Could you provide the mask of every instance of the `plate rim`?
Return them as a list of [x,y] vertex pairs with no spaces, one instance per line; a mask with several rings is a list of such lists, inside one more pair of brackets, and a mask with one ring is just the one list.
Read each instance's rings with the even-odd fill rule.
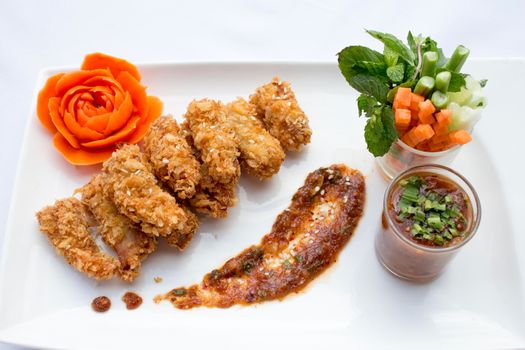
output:
[[[18,155],[15,170],[15,179],[13,185],[4,228],[3,245],[1,252],[0,263],[0,286],[4,280],[8,264],[7,252],[10,244],[12,244],[13,235],[8,232],[13,232],[14,218],[12,213],[17,199],[15,195],[19,190],[19,186],[22,186],[19,174],[20,174],[22,166],[22,155],[26,153],[28,145],[27,139],[36,115],[36,105],[39,91],[44,80],[51,74],[61,71],[67,71],[78,69],[78,66],[66,65],[68,66],[50,66],[42,68],[38,71],[32,96],[28,116],[23,130],[22,143]],[[336,66],[337,62],[333,60],[223,60],[209,61],[211,60],[179,60],[175,61],[169,60],[157,60],[153,61],[140,61],[134,64],[139,68],[171,67],[198,66],[248,66],[269,65],[292,66],[302,65],[307,66]],[[8,326],[0,329],[0,343],[31,348],[54,349],[58,349],[45,344],[37,344],[7,337],[6,331],[13,327],[24,323],[24,322]],[[520,62],[525,64],[525,57],[499,57],[481,57],[468,59],[469,61],[486,62]],[[4,294],[3,289],[0,287],[0,301],[3,300]],[[518,261],[518,268],[525,269],[525,266],[521,266],[519,259]],[[514,239],[518,233],[513,232]]]

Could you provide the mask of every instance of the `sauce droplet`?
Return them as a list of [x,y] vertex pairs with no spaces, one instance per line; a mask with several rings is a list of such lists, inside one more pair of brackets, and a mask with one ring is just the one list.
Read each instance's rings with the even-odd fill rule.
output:
[[93,310],[96,312],[105,312],[109,310],[111,306],[111,301],[108,297],[104,296],[99,296],[93,300],[91,305]]
[[129,310],[133,310],[138,308],[142,303],[143,301],[142,297],[137,294],[133,292],[126,292],[122,298],[122,301],[126,304],[126,308]]

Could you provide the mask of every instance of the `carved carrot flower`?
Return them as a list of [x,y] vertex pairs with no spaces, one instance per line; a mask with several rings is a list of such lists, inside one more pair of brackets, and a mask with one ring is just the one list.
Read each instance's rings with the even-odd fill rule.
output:
[[80,70],[66,73],[60,73],[50,77],[38,95],[37,108],[37,115],[42,124],[52,133],[54,146],[69,163],[76,165],[88,165],[100,163],[108,159],[118,143],[134,144],[141,140],[150,126],[162,113],[162,103],[157,97],[146,95],[146,87],[140,83],[141,77],[136,67],[127,61],[100,53],[94,53],[86,56]]

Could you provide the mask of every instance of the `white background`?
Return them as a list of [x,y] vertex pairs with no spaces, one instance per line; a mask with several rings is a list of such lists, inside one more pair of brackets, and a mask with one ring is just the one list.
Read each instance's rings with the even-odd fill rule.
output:
[[[377,45],[364,33],[363,28],[377,29],[405,37],[407,31],[429,34],[449,53],[459,42],[470,48],[472,57],[525,57],[525,1],[383,1],[283,1],[271,0],[249,1],[128,1],[116,2],[94,0],[86,1],[0,1],[0,165],[0,250],[2,243],[20,147],[27,118],[36,116],[31,114],[31,103],[38,71],[47,66],[79,65],[86,53],[99,51],[125,58],[135,63],[150,61],[203,61],[284,60],[288,61],[335,60],[335,53],[350,44]],[[518,197],[520,189],[510,203],[522,202]],[[523,112],[515,116],[500,116],[508,118],[524,118]],[[523,154],[523,146],[516,146],[517,154]],[[0,345],[0,350],[20,348]],[[513,131],[517,137],[524,132]]]

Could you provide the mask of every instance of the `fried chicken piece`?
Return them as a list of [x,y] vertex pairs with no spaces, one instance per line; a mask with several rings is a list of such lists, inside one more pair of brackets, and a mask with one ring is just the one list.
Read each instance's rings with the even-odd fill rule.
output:
[[200,159],[207,167],[209,176],[217,182],[226,184],[238,181],[240,174],[240,167],[238,159],[239,155],[239,141],[233,129],[225,122],[226,116],[225,108],[223,104],[212,100],[205,99],[197,101],[192,101],[188,107],[185,117],[192,134],[195,148],[200,152]]
[[262,179],[266,179],[271,177],[279,171],[280,167],[284,160],[285,154],[278,140],[271,135],[264,127],[261,121],[256,118],[256,107],[241,98],[239,98],[227,105],[227,121],[239,138],[239,147],[243,168],[252,174]]
[[88,184],[76,191],[82,194],[82,202],[88,206],[98,224],[98,230],[101,234],[103,241],[115,251],[120,262],[120,266],[119,273],[122,280],[131,282],[140,275],[141,262],[150,254],[157,249],[157,238],[149,236],[139,230],[135,224],[127,217],[121,214],[109,197],[104,191],[104,182],[105,174],[101,173],[94,176]]
[[294,93],[291,89],[290,83],[281,81],[279,77],[273,77],[272,82],[257,88],[255,93],[250,96],[250,102],[256,106],[257,114],[258,118],[263,121],[264,125],[273,136],[278,139],[282,147],[286,151],[295,151],[300,150],[301,146],[309,143],[312,133],[308,122],[308,118],[299,106]]
[[[104,189],[109,195],[119,211],[141,227],[142,231],[151,236],[158,236],[167,237],[171,235],[184,236],[189,236],[193,235],[194,226],[188,222],[188,218],[185,212],[178,204],[175,198],[159,187],[144,158],[137,145],[126,145],[113,153],[112,157],[104,163],[103,169],[106,175],[104,183]],[[178,238],[184,240],[183,236]]]
[[[237,202],[236,190],[237,188],[237,181],[224,184],[216,181],[212,179],[205,164],[201,164],[200,170],[201,176],[201,180],[197,187],[195,196],[191,198],[188,202],[191,207],[199,213],[207,215],[214,218],[226,218],[228,208],[235,206]],[[181,136],[183,136],[192,149],[196,157],[200,160],[200,154],[199,150],[195,148],[192,135],[186,120],[181,125]]]
[[181,250],[184,250],[192,239],[195,233],[197,232],[199,225],[198,217],[185,205],[181,205],[181,207],[187,216],[186,227],[187,234],[175,235],[166,236],[166,240],[169,245],[174,246]]
[[144,153],[152,167],[153,171],[157,178],[169,187],[179,198],[184,199],[193,197],[195,193],[195,187],[200,180],[200,165],[193,155],[192,150],[184,138],[180,133],[180,128],[176,120],[169,115],[158,118],[144,137]]
[[225,218],[227,215],[228,208],[235,206],[237,202],[237,197],[236,193],[237,187],[237,182],[232,182],[227,184],[215,182],[209,175],[205,163],[201,167],[201,181],[198,186],[196,195],[188,201],[192,208],[199,213],[207,215],[214,218]]
[[59,255],[63,256],[67,263],[79,271],[92,278],[99,280],[106,280],[111,279],[118,270],[120,266],[119,262],[114,258],[100,250],[90,232],[90,214],[80,201],[73,197],[68,198],[56,201],[53,206],[48,206],[39,211],[36,215],[40,226],[40,230],[44,233]]

